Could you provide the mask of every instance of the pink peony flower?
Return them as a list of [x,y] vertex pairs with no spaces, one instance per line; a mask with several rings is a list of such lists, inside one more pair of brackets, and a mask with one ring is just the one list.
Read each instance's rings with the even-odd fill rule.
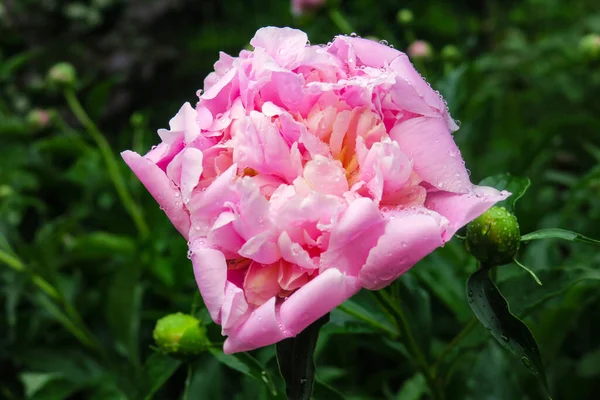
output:
[[242,50],[237,58],[221,53],[214,70],[206,79],[195,108],[186,102],[170,122],[170,128],[157,131],[163,142],[144,156],[126,150],[121,155],[159,204],[175,226],[187,240],[197,284],[211,316],[228,337],[223,347],[226,353],[250,350],[291,337],[362,289],[381,289],[392,282],[426,255],[449,240],[457,230],[509,194],[473,185],[451,133],[458,128],[447,110],[444,100],[421,78],[404,53],[363,38],[340,36],[326,46],[308,46],[306,33],[294,29],[269,27],[260,29],[252,40],[253,51]]
[[291,3],[292,10],[292,14],[297,15],[301,15],[307,12],[312,11],[324,5],[326,0],[292,0]]

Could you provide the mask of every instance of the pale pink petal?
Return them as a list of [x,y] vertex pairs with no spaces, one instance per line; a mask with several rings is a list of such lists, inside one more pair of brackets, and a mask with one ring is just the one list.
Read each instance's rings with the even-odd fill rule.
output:
[[388,285],[411,267],[422,258],[444,243],[443,237],[448,221],[444,218],[434,213],[422,209],[422,212],[408,211],[400,211],[389,215],[389,220],[385,228],[385,232],[379,239],[375,247],[371,250],[364,266],[358,275],[361,285],[368,289],[380,289]]
[[197,284],[205,304],[214,322],[220,325],[221,321],[221,308],[223,304],[225,296],[225,289],[227,278],[227,266],[225,257],[222,252],[214,249],[206,248],[196,248],[195,242],[192,242],[192,246],[190,247],[194,273]]
[[338,160],[333,160],[317,155],[314,159],[306,163],[304,167],[303,177],[312,189],[321,193],[340,196],[345,192],[349,190],[344,168]]
[[275,262],[281,258],[281,254],[276,242],[274,233],[270,231],[265,231],[248,239],[238,252],[239,255],[263,264],[270,264]]
[[349,275],[356,276],[366,261],[370,250],[384,232],[385,222],[377,206],[370,198],[360,198],[352,202],[332,230],[328,249],[321,254],[320,267],[321,271],[332,268],[337,269]]
[[200,127],[197,121],[197,114],[195,109],[191,107],[190,102],[185,102],[176,115],[169,121],[170,130],[161,129],[157,132],[163,141],[169,144],[177,137],[177,133],[183,132],[186,143],[193,141],[200,133]]
[[[237,253],[244,244],[243,238],[239,236],[233,224],[237,217],[233,212],[222,212],[214,223],[209,232],[207,238],[210,243],[216,247],[231,253]],[[195,236],[195,229],[191,229],[190,239]]]
[[284,327],[295,335],[299,333],[311,324],[355,294],[360,290],[361,286],[356,277],[348,276],[344,274],[336,269],[330,269],[323,272],[292,294],[289,298],[285,300],[280,309],[280,321]]
[[221,321],[222,331],[224,335],[237,325],[244,317],[248,311],[249,308],[245,298],[243,290],[230,282],[226,282],[225,296],[221,310]]
[[190,219],[188,214],[183,207],[179,190],[173,187],[171,182],[162,170],[149,160],[132,151],[125,151],[121,153],[124,160],[154,198],[177,229],[184,237],[188,237],[190,225]]
[[278,283],[279,269],[279,263],[264,265],[256,262],[252,262],[246,274],[244,282],[244,293],[249,304],[257,306],[261,305],[271,298],[277,295],[282,290]]
[[310,256],[308,252],[305,250],[297,243],[292,242],[287,232],[282,232],[278,240],[278,246],[281,252],[281,255],[283,259],[293,264],[295,264],[303,268],[311,270],[317,268],[317,266]]
[[285,330],[279,319],[278,310],[276,310],[276,299],[275,296],[253,311],[243,323],[230,333],[224,344],[223,349],[226,354],[230,354],[238,352],[247,351],[275,343],[292,336],[292,333]]
[[473,186],[470,192],[465,194],[459,194],[443,192],[428,193],[425,203],[426,207],[437,212],[445,217],[450,221],[445,240],[449,240],[452,235],[460,228],[479,216],[496,203],[507,198],[511,194],[505,191],[500,192],[494,188],[479,186]]
[[256,48],[262,48],[282,66],[287,67],[291,67],[300,57],[305,47],[308,40],[306,33],[296,29],[288,28],[266,27],[258,30],[249,43]]
[[459,193],[467,193],[471,187],[469,176],[458,148],[444,121],[438,118],[417,117],[401,122],[390,131],[390,137],[398,143],[402,151],[412,160],[414,171],[425,181],[441,190]]

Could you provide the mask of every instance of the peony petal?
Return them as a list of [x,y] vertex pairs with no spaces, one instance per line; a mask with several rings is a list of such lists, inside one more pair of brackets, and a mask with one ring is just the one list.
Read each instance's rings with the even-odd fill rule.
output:
[[463,226],[479,216],[496,203],[505,199],[511,194],[505,191],[501,192],[494,188],[479,186],[473,186],[470,192],[466,194],[458,194],[446,192],[437,192],[428,194],[425,202],[426,207],[437,212],[445,217],[450,221],[445,240],[449,240],[454,233]]
[[345,171],[341,164],[338,160],[332,160],[322,156],[318,155],[313,159],[305,164],[304,169],[303,176],[312,189],[320,193],[340,196],[349,189],[345,174]]
[[256,48],[262,48],[283,67],[291,67],[301,56],[308,40],[307,34],[299,30],[290,28],[265,27],[258,30],[249,43]]
[[401,149],[413,162],[414,171],[425,181],[441,190],[459,193],[467,193],[472,186],[460,152],[444,121],[438,118],[417,117],[405,121],[396,125],[390,132],[390,137],[398,143]]
[[285,330],[279,319],[278,310],[276,310],[276,300],[274,297],[253,311],[244,322],[233,331],[226,340],[224,344],[223,349],[226,354],[230,354],[238,352],[247,351],[275,343],[289,337],[293,336],[291,332]]
[[277,294],[282,290],[278,282],[280,264],[276,263],[269,265],[264,265],[256,262],[252,262],[246,274],[243,286],[246,297],[248,303],[258,307]]
[[423,208],[422,212],[408,211],[401,211],[390,214],[384,233],[379,239],[376,246],[371,250],[364,266],[359,273],[358,277],[362,286],[370,290],[380,289],[388,285],[411,267],[422,258],[444,243],[443,237],[448,221],[444,218],[432,212],[427,212]]
[[223,335],[225,335],[243,319],[248,310],[248,305],[244,296],[243,290],[230,282],[226,283],[225,295],[222,307],[221,308],[221,322]]
[[384,232],[385,222],[376,204],[368,198],[360,198],[352,202],[332,230],[328,249],[322,253],[320,271],[332,268],[337,269],[349,275],[356,276],[367,259],[370,250]]
[[124,160],[150,193],[155,199],[176,228],[184,237],[188,237],[190,225],[190,219],[182,204],[179,190],[173,187],[171,182],[162,170],[156,165],[149,160],[132,151],[125,151],[121,153]]
[[360,290],[360,285],[357,278],[344,274],[336,269],[328,269],[303,286],[291,295],[282,305],[280,311],[280,319],[283,326],[295,335],[299,333],[311,324],[355,294]]
[[220,325],[221,321],[221,308],[224,302],[225,296],[225,289],[227,278],[227,266],[225,256],[218,250],[202,247],[203,243],[200,241],[195,241],[190,248],[195,279],[205,304],[214,322]]
[[297,265],[303,268],[311,270],[317,268],[317,266],[311,258],[308,252],[305,250],[297,243],[292,242],[287,232],[282,232],[279,237],[278,242],[278,246],[281,252],[281,255],[284,260]]

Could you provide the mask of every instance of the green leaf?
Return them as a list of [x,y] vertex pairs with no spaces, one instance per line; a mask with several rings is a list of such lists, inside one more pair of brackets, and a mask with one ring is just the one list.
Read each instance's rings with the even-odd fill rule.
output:
[[139,333],[140,313],[142,297],[142,289],[139,283],[141,272],[141,267],[139,263],[131,263],[133,264],[123,266],[115,273],[110,285],[106,306],[106,313],[112,332],[115,337],[115,343],[119,351],[127,356],[133,363],[138,363],[138,347]]
[[484,186],[490,186],[500,190],[505,190],[513,194],[505,200],[496,204],[496,206],[501,206],[514,213],[516,203],[524,194],[531,184],[530,178],[513,176],[509,174],[500,174],[485,178],[478,184]]
[[153,394],[159,390],[177,370],[183,362],[158,352],[154,352],[147,360],[144,367],[143,376],[143,381],[140,387],[139,399],[148,399],[152,398]]
[[408,319],[410,328],[421,349],[427,354],[429,354],[432,334],[432,319],[430,299],[428,292],[420,286],[416,278],[410,274],[405,274],[397,281],[392,285],[392,289],[397,289],[396,295],[403,307],[404,311]]
[[522,275],[514,276],[499,283],[503,293],[514,301],[512,309],[515,314],[522,316],[528,313],[535,307],[554,297],[558,296],[577,283],[584,281],[600,281],[600,270],[578,265],[575,265],[558,268],[536,271],[536,274],[543,283],[543,288],[541,288],[533,281],[529,277]]
[[255,358],[248,353],[244,352],[226,356],[220,348],[216,348],[210,348],[210,352],[218,361],[232,369],[236,370],[241,373],[259,380],[264,383],[269,392],[274,396],[277,396],[277,389],[271,376],[263,365]]
[[296,336],[276,343],[277,357],[281,374],[286,384],[286,392],[288,399],[295,400],[309,400],[311,395],[315,378],[315,372],[314,353],[316,346],[320,329],[329,319],[329,314],[326,314],[305,329]]
[[29,373],[21,373],[20,378],[24,387],[26,397],[29,398],[39,391],[47,384],[51,381],[61,377],[61,374],[51,373],[37,373],[31,372]]
[[78,260],[96,260],[100,258],[113,258],[120,255],[130,256],[136,251],[136,243],[130,236],[119,235],[103,232],[94,232],[89,234],[76,237],[70,245],[71,255]]
[[556,228],[550,228],[548,229],[543,229],[526,234],[521,237],[521,241],[527,241],[543,239],[548,239],[555,238],[562,239],[570,241],[576,241],[584,243],[596,245],[600,245],[600,240],[593,239],[572,231]]
[[339,392],[327,384],[322,382],[317,379],[314,384],[313,395],[312,397],[316,400],[344,400],[347,398]]
[[396,400],[420,400],[427,391],[427,384],[425,379],[422,374],[418,373],[406,381],[396,396]]
[[487,269],[480,269],[471,275],[467,283],[467,293],[469,305],[480,322],[492,335],[500,345],[518,357],[523,365],[540,380],[547,390],[547,382],[541,356],[535,339],[527,326],[510,312],[508,303],[491,280]]
[[578,375],[585,378],[591,378],[600,375],[600,348],[597,349],[585,355],[578,364],[577,369]]

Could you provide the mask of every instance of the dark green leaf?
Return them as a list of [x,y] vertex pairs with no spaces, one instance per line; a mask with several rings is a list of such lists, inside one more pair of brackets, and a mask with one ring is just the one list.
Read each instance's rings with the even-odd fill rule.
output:
[[531,184],[530,178],[513,176],[509,174],[500,174],[485,178],[478,184],[484,186],[490,186],[500,190],[505,190],[513,194],[505,200],[495,205],[504,207],[514,213],[516,203],[524,194]]
[[271,376],[263,365],[255,358],[249,354],[244,352],[226,356],[220,348],[211,348],[210,351],[213,356],[220,362],[231,368],[240,372],[243,374],[257,379],[264,383],[268,390],[273,396],[277,396],[277,390]]
[[521,241],[527,241],[543,239],[548,239],[555,238],[562,239],[570,241],[576,241],[589,244],[600,245],[600,240],[593,239],[574,232],[562,229],[556,228],[550,228],[548,229],[543,229],[526,234],[521,237]]
[[153,394],[160,389],[177,370],[181,366],[182,361],[173,358],[159,352],[155,352],[147,359],[144,367],[143,380],[138,397],[140,399],[148,399],[152,398]]
[[427,393],[427,384],[425,379],[422,374],[418,373],[406,381],[405,381],[400,390],[396,396],[396,400],[418,400],[422,398],[425,393]]
[[295,337],[283,340],[276,344],[277,353],[277,357],[281,374],[286,384],[286,393],[289,400],[309,400],[311,395],[315,377],[315,372],[314,353],[318,338],[319,330],[329,319],[329,313],[309,326]]
[[551,298],[561,294],[575,284],[579,282],[588,280],[593,281],[600,281],[600,270],[583,266],[576,265],[572,266],[536,271],[536,274],[543,283],[542,289],[532,280],[528,277],[524,275],[515,276],[499,283],[503,293],[509,298],[513,300],[513,304],[512,309],[515,314],[521,316],[532,310],[533,308]]
[[318,380],[316,380],[314,384],[314,389],[313,398],[316,400],[344,400],[347,398],[336,390],[330,386]]
[[547,387],[547,382],[541,356],[536,342],[531,332],[527,326],[510,312],[508,303],[491,280],[487,269],[481,269],[472,274],[467,283],[467,293],[469,305],[480,322],[492,335],[500,345],[520,358],[521,363]]

